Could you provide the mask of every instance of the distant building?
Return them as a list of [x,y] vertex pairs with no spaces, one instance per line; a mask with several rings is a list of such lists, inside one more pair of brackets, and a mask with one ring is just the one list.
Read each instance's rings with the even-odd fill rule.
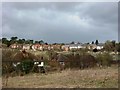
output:
[[11,44],[9,47],[13,49],[22,49],[23,45],[22,44],[14,43],[15,44]]
[[65,51],[69,51],[69,45],[62,45],[61,49]]
[[32,44],[32,49],[35,50],[43,50],[43,45],[39,44],[34,44],[33,46]]
[[104,44],[101,43],[97,45],[95,44],[88,44],[87,47],[89,50],[98,49],[99,50],[103,49],[104,45]]
[[49,45],[43,45],[43,49],[46,50],[48,50]]
[[104,48],[104,44],[100,43],[98,44],[96,49],[100,50]]
[[92,50],[97,48],[97,45],[95,44],[88,44],[87,47],[87,49]]
[[69,47],[70,50],[75,49],[79,49],[83,48],[82,44],[70,44]]
[[81,44],[79,44],[75,43],[77,44],[72,44],[62,45],[62,50],[67,51],[75,49],[77,49],[75,50],[83,48],[85,47]]
[[56,50],[61,50],[61,45],[57,44],[58,45],[52,45],[53,49]]
[[22,49],[29,50],[30,50],[31,46],[30,44],[24,44]]

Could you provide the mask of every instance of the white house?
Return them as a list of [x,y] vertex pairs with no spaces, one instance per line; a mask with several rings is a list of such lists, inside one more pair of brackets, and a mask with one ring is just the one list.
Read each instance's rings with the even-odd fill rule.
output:
[[80,44],[70,44],[69,47],[70,50],[75,49],[79,49],[84,47]]
[[100,50],[104,48],[104,45],[101,43],[97,45],[96,48],[96,49]]
[[24,44],[23,47],[23,49],[28,50],[30,49],[31,45],[29,44]]

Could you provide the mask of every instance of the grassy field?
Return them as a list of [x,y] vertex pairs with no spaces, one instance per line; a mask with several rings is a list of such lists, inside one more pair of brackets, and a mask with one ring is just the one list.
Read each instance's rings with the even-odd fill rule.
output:
[[5,86],[4,85],[5,78],[3,78],[3,87],[16,88],[47,88],[117,88],[118,86],[118,68],[115,66],[111,66],[113,67],[105,68],[96,68],[80,70],[70,70],[68,69],[61,72],[55,72],[47,73],[46,75],[44,74],[37,73],[33,73],[23,76],[9,77],[8,80],[8,84],[9,85]]

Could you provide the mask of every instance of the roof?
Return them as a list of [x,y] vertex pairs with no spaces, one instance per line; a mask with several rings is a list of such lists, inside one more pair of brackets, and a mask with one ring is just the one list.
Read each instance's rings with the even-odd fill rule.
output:
[[102,43],[100,43],[96,46],[104,46],[104,44]]

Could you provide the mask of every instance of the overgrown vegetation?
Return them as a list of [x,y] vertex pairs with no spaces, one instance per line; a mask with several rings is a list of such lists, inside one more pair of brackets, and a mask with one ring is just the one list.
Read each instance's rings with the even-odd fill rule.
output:
[[96,59],[99,65],[104,66],[111,66],[111,62],[113,59],[113,57],[108,53],[104,53],[102,54],[98,54],[96,57]]
[[[84,52],[79,51],[75,52],[63,53],[58,53],[54,51],[48,51],[40,52],[28,53],[28,57],[26,58],[27,57],[20,58],[22,60],[19,60],[21,62],[21,66],[19,66],[19,69],[15,69],[13,66],[12,62],[13,62],[14,62],[15,58],[14,57],[16,56],[18,60],[19,58],[21,54],[19,51],[15,50],[3,50],[2,58],[3,62],[3,74],[7,72],[10,73],[16,70],[21,70],[21,72],[23,72],[27,74],[27,73],[31,72],[35,72],[35,69],[38,70],[36,69],[38,68],[34,68],[34,63],[33,59],[38,59],[38,60],[42,58],[42,62],[43,60],[45,64],[45,67],[46,71],[51,71],[60,70],[61,66],[59,61],[58,60],[58,55],[61,54],[62,58],[60,58],[64,61],[65,65],[64,67],[65,69],[69,68],[72,69],[74,68],[81,69],[94,67],[98,65],[99,66],[111,66],[111,62],[113,57],[108,53],[98,53],[96,56],[96,57],[84,51]],[[11,62],[9,61],[13,61]]]

